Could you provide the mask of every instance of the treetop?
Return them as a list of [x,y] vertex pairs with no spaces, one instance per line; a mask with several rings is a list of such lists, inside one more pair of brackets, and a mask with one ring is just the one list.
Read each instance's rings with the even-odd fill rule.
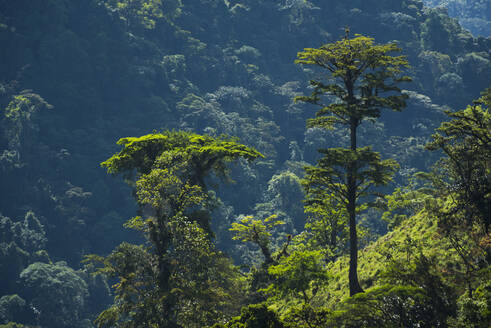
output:
[[148,174],[152,169],[168,167],[170,161],[175,163],[186,161],[193,166],[193,174],[202,176],[211,170],[220,175],[226,174],[225,163],[234,161],[241,157],[251,161],[263,155],[254,149],[238,143],[236,139],[225,136],[215,137],[180,131],[165,131],[161,133],[154,133],[138,137],[122,138],[116,143],[123,146],[122,150],[100,164],[110,173],[115,174],[123,173],[130,176],[135,169],[138,174]]
[[[406,107],[405,100],[409,97],[401,92],[398,83],[411,81],[410,77],[402,75],[403,69],[410,67],[405,55],[393,56],[392,53],[401,51],[397,44],[391,43],[378,45],[374,43],[374,39],[357,34],[353,39],[345,38],[333,43],[326,44],[318,48],[306,48],[297,54],[298,58],[294,63],[318,66],[328,71],[327,76],[321,80],[311,80],[310,84],[314,89],[310,96],[297,96],[294,101],[301,101],[321,106],[314,119],[309,120],[308,125],[330,128],[335,124],[348,124],[352,118],[356,119],[358,125],[364,118],[378,118],[383,108],[399,111]],[[327,103],[323,101],[323,97],[327,97]]]

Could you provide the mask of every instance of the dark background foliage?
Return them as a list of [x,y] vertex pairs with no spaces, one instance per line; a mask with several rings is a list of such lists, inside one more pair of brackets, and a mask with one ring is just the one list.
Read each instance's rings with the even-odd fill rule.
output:
[[[0,275],[0,323],[24,319],[23,323],[55,327],[91,327],[90,320],[109,302],[107,286],[81,269],[80,260],[88,253],[108,254],[120,241],[139,239],[121,226],[136,211],[130,188],[121,181],[108,176],[98,164],[119,150],[115,142],[121,137],[142,135],[156,130],[179,129],[217,136],[223,134],[239,137],[241,142],[262,152],[267,157],[250,166],[240,163],[231,170],[235,182],[220,189],[221,206],[216,211],[213,222],[217,244],[239,263],[248,262],[252,256],[231,239],[228,227],[241,214],[253,214],[261,218],[277,213],[286,223],[285,232],[301,231],[305,222],[301,202],[303,195],[297,179],[302,176],[304,162],[315,163],[318,149],[348,137],[337,132],[305,128],[305,120],[313,115],[312,107],[292,103],[294,97],[307,91],[308,79],[320,73],[292,64],[299,50],[338,40],[348,25],[352,34],[370,35],[379,43],[395,41],[403,48],[411,65],[407,73],[415,81],[407,86],[408,108],[400,114],[384,114],[380,122],[362,133],[362,143],[371,144],[386,157],[396,158],[402,167],[393,187],[404,184],[413,172],[428,168],[439,156],[421,152],[423,146],[444,117],[441,111],[459,109],[470,103],[491,81],[489,23],[489,3],[474,0],[471,7],[464,6],[463,1],[447,1],[449,14],[459,18],[476,36],[464,29],[442,9],[425,7],[419,0],[302,1],[222,0],[176,0],[148,1],[154,10],[121,9],[117,4],[132,3],[137,5],[143,1],[81,0],[0,0]],[[385,233],[387,228],[381,220],[367,215],[364,222],[376,235]]]

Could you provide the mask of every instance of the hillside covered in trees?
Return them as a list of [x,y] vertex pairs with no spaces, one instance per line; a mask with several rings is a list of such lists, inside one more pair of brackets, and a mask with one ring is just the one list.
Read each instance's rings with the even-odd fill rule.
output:
[[475,35],[490,36],[491,34],[491,6],[488,1],[482,0],[423,0],[424,4],[430,7],[437,7],[444,8],[447,10],[450,17],[457,18],[462,26],[470,31]]
[[0,0],[0,283],[0,327],[230,327],[489,327],[491,323],[491,166],[491,58],[487,1],[337,0]]

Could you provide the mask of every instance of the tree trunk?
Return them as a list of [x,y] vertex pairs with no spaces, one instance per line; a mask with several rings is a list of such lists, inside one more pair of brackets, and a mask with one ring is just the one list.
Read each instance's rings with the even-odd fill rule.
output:
[[[350,253],[349,282],[350,296],[352,296],[363,291],[359,283],[357,274],[358,254],[358,250],[356,222],[356,196],[357,188],[356,183],[357,163],[355,159],[348,164],[347,177],[347,182],[348,202],[347,209],[349,216]],[[351,150],[355,153],[357,148],[356,131],[358,123],[356,117],[352,117],[350,121],[350,128]]]
[[268,246],[261,243],[259,243],[260,248],[262,253],[265,258],[265,264],[269,265],[273,263],[274,261],[271,255],[271,253]]

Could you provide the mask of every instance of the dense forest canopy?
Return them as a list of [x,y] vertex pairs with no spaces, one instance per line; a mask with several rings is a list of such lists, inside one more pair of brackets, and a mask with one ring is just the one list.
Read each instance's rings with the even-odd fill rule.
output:
[[0,285],[0,327],[488,327],[491,322],[490,161],[491,39],[489,35],[489,2],[477,0],[432,1],[408,0],[361,1],[279,0],[0,0]]
[[447,10],[450,17],[457,18],[462,26],[470,31],[474,35],[491,36],[491,6],[488,1],[482,0],[478,1],[464,0],[424,0],[425,5],[432,7],[437,7],[444,8]]

